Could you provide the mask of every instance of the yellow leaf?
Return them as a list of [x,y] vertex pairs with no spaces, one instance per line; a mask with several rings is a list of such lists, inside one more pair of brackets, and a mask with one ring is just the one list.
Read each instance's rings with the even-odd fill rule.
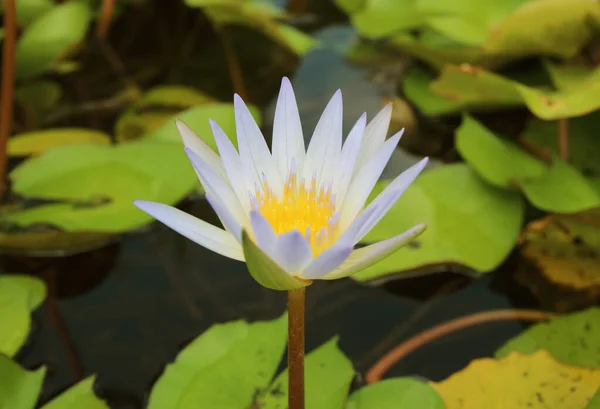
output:
[[546,350],[540,350],[532,355],[523,355],[515,351],[502,359],[483,358],[473,361],[470,365],[441,382],[432,384],[444,400],[447,409],[534,409],[549,408],[572,409],[584,409],[600,387],[600,370],[579,368],[557,362]]
[[540,230],[533,225],[527,226],[524,235],[524,242],[521,249],[523,256],[534,264],[550,283],[575,290],[586,290],[600,285],[600,248],[593,245],[593,236],[600,239],[600,229],[588,226],[587,236],[583,236],[581,232],[575,230],[575,224],[569,223],[565,220],[559,223],[553,222],[546,225]]
[[24,133],[16,135],[10,138],[8,142],[8,152],[10,156],[26,156],[39,154],[51,148],[59,146],[91,143],[105,145],[110,144],[110,137],[104,133],[95,130],[75,128],[58,128]]

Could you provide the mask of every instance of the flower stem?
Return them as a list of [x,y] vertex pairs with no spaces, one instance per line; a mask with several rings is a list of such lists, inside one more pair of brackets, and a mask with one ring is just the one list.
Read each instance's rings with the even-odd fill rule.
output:
[[304,321],[305,299],[305,288],[301,288],[288,291],[288,409],[304,409],[304,339]]

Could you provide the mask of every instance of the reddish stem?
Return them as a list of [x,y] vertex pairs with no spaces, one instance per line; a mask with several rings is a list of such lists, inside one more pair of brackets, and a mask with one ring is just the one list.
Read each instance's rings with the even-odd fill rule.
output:
[[305,341],[304,330],[305,324],[304,320],[305,312],[305,288],[302,288],[288,291],[288,409],[304,409],[305,405],[304,386],[304,361]]
[[97,36],[103,39],[106,38],[112,17],[116,0],[103,0],[99,18],[97,26]]
[[547,320],[555,315],[551,313],[535,310],[497,310],[478,313],[458,318],[438,325],[418,334],[392,349],[372,366],[367,373],[366,380],[368,384],[377,382],[382,379],[386,372],[400,360],[410,353],[426,344],[431,342],[443,336],[461,329],[475,325],[488,322],[508,320],[535,321]]

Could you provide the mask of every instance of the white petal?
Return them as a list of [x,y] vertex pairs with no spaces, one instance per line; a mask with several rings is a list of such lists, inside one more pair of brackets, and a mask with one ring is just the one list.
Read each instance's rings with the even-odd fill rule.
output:
[[312,260],[305,268],[300,275],[301,278],[308,279],[318,279],[337,268],[343,263],[353,250],[352,246],[343,245],[336,243]]
[[296,162],[297,169],[301,171],[304,160],[305,152],[305,147],[301,123],[293,88],[288,78],[284,77],[282,80],[281,87],[275,111],[273,127],[272,147],[273,157],[277,164],[280,175],[285,179],[290,171],[290,166],[293,158]]
[[247,226],[248,222],[247,212],[244,212],[236,196],[227,182],[213,171],[203,160],[192,151],[187,148],[185,150],[192,164],[200,176],[202,184],[207,192],[218,198],[225,205],[228,210],[235,218],[240,225]]
[[384,143],[391,118],[392,108],[392,104],[387,104],[374,118],[366,127],[360,153],[357,159],[354,171],[355,175],[358,172],[360,167],[369,160],[369,159],[380,146]]
[[[387,204],[381,200],[377,205],[372,206],[370,205],[344,230],[336,242],[342,243],[353,246],[358,242],[358,238],[366,225],[369,225],[369,222],[377,216],[381,208]],[[391,203],[392,197],[386,197]]]
[[412,183],[424,168],[428,161],[427,157],[408,169],[401,174],[395,179],[370,203],[364,211],[365,212],[372,207],[377,209],[364,225],[356,238],[356,242],[360,241],[383,217]]
[[224,227],[235,237],[237,241],[241,244],[241,235],[242,229],[239,223],[223,203],[218,199],[212,196],[213,195],[208,193],[204,196],[214,210],[221,221]]
[[343,228],[351,222],[363,207],[368,197],[388,162],[397,145],[403,132],[399,132],[384,143],[362,167],[352,180],[344,202],[342,203],[340,225]]
[[333,271],[321,278],[323,279],[335,279],[350,276],[384,259],[405,245],[422,232],[427,227],[423,224],[420,224],[397,236],[353,251],[343,264]]
[[262,214],[257,211],[252,211],[250,214],[250,220],[256,243],[262,251],[266,253],[270,258],[274,253],[275,246],[277,239],[277,237],[272,227],[266,218]]
[[306,155],[303,170],[304,178],[309,182],[312,178],[313,174],[316,174],[318,187],[322,184],[328,184],[333,178],[341,148],[342,136],[342,130],[343,108],[341,91],[338,90],[330,100],[319,120],[313,133]]
[[289,273],[295,275],[301,271],[312,259],[312,251],[309,243],[299,231],[294,230],[277,237],[277,240],[274,251],[274,261]]
[[244,261],[244,257],[241,245],[236,240],[230,233],[225,231],[202,220],[192,216],[176,208],[160,203],[139,200],[134,202],[136,206],[180,234],[206,248],[227,257],[237,260]]
[[247,173],[248,188],[254,190],[254,184],[263,185],[263,175],[266,177],[269,184],[275,194],[279,195],[283,187],[283,179],[279,174],[277,167],[260,130],[254,119],[242,99],[236,94],[234,97],[235,121],[239,152],[243,170]]
[[347,137],[342,148],[339,163],[339,167],[336,171],[333,191],[336,196],[336,202],[340,208],[343,203],[354,169],[356,160],[360,150],[362,139],[366,124],[366,112],[359,119],[352,128]]
[[211,119],[209,121],[220,156],[230,185],[232,186],[233,190],[242,206],[248,213],[250,209],[246,185],[246,178],[244,174],[239,156],[231,141],[217,123]]
[[217,154],[198,136],[184,123],[180,120],[176,120],[176,125],[183,141],[185,147],[193,151],[195,154],[203,159],[213,171],[223,178],[227,177],[223,164]]

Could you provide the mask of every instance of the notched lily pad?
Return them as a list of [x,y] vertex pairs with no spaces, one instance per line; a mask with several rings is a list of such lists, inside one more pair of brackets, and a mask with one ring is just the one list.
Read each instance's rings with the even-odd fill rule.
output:
[[7,148],[9,155],[16,156],[25,156],[39,154],[54,147],[61,146],[94,143],[92,144],[106,145],[110,144],[110,136],[102,132],[88,129],[70,128],[58,128],[56,129],[49,129],[18,134],[9,139]]
[[426,409],[446,409],[443,401],[435,389],[426,383],[412,378],[391,378],[364,387],[353,393],[349,398],[344,409],[409,409],[413,408]]
[[30,317],[31,312],[37,308],[45,298],[46,294],[46,290],[43,281],[33,277],[24,275],[6,274],[0,276],[0,329],[0,355],[4,354],[10,357],[17,353],[24,343],[29,334],[31,322]]
[[17,363],[13,361],[5,355],[0,354],[0,409],[30,409],[34,408],[41,390],[46,369],[42,367],[34,371],[29,371],[23,368]]
[[[570,311],[600,301],[600,248],[597,243],[600,238],[600,229],[591,227],[586,229],[586,236],[579,235],[577,228],[578,223],[557,217],[541,223],[531,222],[524,231],[520,248],[522,256],[529,262],[521,268],[516,276],[517,280],[528,287],[540,300],[544,306],[561,312]],[[595,243],[591,237],[596,237]]]
[[102,400],[96,396],[93,389],[95,380],[95,376],[90,376],[65,391],[41,408],[42,409],[96,409],[109,409],[109,406]]
[[[467,271],[489,272],[499,265],[514,247],[523,219],[524,203],[519,194],[491,186],[479,177],[472,168],[465,164],[452,164],[433,169],[424,173],[414,182],[383,219],[365,238],[362,242],[371,243],[389,238],[422,222],[427,225],[427,230],[411,243],[375,265],[352,277],[362,281],[380,279],[395,273],[410,271],[427,272],[455,266]],[[375,187],[372,197],[383,190],[386,182],[381,182]]]
[[473,409],[506,407],[507,408],[530,408],[534,409],[551,408],[580,409],[585,408],[597,391],[600,384],[600,370],[576,367],[558,362],[546,350],[540,350],[530,355],[523,355],[515,351],[500,359],[485,358],[474,360],[465,368],[441,382],[432,384],[442,397],[448,409]]
[[555,359],[567,364],[585,368],[600,369],[600,349],[596,348],[600,343],[600,308],[592,307],[587,310],[553,318],[546,322],[536,324],[517,336],[511,339],[496,352],[495,357],[501,358],[515,351],[524,354],[531,354],[541,349],[547,350]]

